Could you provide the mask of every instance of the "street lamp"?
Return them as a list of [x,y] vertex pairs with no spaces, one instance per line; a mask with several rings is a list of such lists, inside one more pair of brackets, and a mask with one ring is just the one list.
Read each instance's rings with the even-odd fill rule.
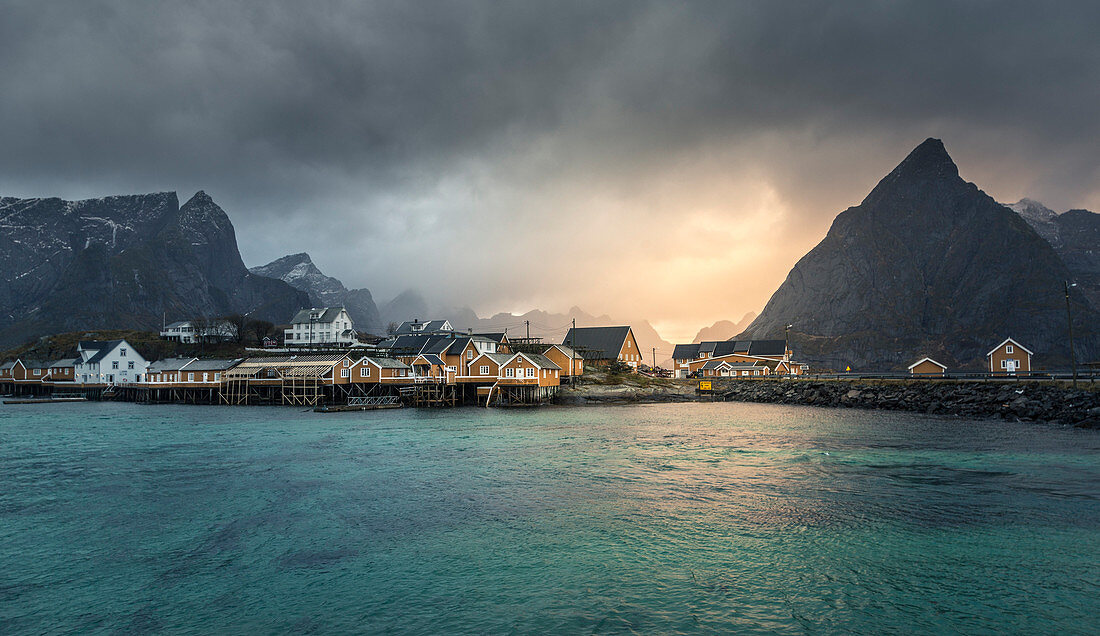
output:
[[792,371],[789,352],[789,332],[793,325],[794,324],[786,324],[785,329],[785,339],[784,358],[786,362],[787,366],[787,374],[792,376]]
[[1073,375],[1073,388],[1076,389],[1078,376],[1076,358],[1074,346],[1072,325],[1071,310],[1069,291],[1070,287],[1076,287],[1077,283],[1070,284],[1068,281],[1064,281],[1064,285],[1067,316],[1067,323]]

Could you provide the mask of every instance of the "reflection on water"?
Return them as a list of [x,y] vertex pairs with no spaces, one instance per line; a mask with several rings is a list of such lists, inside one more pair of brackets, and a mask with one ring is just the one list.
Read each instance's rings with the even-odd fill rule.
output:
[[0,634],[69,631],[521,633],[816,632],[1091,632],[1100,608],[1100,434],[1033,425],[929,419],[921,416],[760,405],[716,404],[507,411],[471,409],[317,415],[281,409],[76,404],[0,411],[0,618]]

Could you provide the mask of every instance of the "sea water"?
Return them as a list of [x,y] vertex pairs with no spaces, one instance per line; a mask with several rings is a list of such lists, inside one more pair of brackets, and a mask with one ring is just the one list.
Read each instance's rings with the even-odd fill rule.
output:
[[918,415],[745,404],[698,404],[587,408],[408,410],[327,414],[275,407],[147,406],[106,402],[0,407],[0,633],[562,633],[1096,633],[1100,628],[1100,433],[1034,424],[936,419]]

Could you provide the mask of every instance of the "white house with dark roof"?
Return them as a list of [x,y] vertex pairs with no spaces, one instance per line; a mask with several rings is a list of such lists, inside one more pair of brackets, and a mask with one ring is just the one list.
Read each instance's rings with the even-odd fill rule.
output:
[[78,343],[79,358],[74,361],[74,373],[77,382],[84,384],[127,384],[143,382],[148,368],[149,364],[126,340],[113,340],[111,341],[82,341]]
[[307,347],[313,345],[355,345],[358,340],[352,319],[344,307],[331,307],[327,308],[313,308],[300,310],[291,320],[291,327],[284,332],[284,344],[289,347]]

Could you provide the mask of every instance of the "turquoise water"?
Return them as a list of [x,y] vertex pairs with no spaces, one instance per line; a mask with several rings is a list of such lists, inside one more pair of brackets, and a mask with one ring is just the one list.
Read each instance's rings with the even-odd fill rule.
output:
[[323,414],[283,409],[87,404],[0,407],[0,633],[716,633],[1096,633],[1100,614],[1100,433],[1029,424],[931,419],[915,415],[742,404],[702,404],[505,411],[480,409]]

